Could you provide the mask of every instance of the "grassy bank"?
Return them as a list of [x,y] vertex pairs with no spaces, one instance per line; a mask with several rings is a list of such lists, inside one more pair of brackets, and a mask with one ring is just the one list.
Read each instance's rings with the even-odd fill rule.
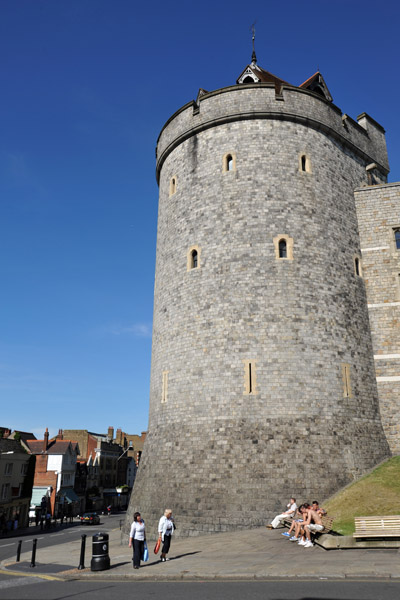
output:
[[328,514],[335,517],[333,529],[344,535],[351,535],[354,531],[354,516],[381,515],[400,515],[400,455],[390,459],[378,467],[371,473],[367,475],[337,494],[328,501],[323,503],[324,508],[328,511]]

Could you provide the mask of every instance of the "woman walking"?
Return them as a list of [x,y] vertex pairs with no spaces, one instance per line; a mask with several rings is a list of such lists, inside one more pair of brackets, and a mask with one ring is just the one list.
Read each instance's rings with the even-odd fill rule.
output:
[[134,520],[132,524],[130,532],[129,545],[130,549],[132,546],[133,541],[133,569],[139,569],[144,550],[144,543],[146,539],[145,532],[145,524],[139,512],[134,512]]
[[159,538],[163,543],[161,555],[161,563],[170,559],[166,557],[170,549],[171,537],[175,528],[172,516],[172,509],[166,509],[163,516],[160,519],[158,529],[159,534]]

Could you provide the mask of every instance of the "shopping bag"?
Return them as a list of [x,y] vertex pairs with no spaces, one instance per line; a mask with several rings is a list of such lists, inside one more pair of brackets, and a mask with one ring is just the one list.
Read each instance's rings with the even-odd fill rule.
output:
[[142,558],[143,562],[147,562],[149,559],[149,554],[147,544],[148,543],[144,542],[144,547],[143,556]]
[[157,554],[159,551],[161,543],[161,539],[158,539],[155,545],[154,549],[154,553]]

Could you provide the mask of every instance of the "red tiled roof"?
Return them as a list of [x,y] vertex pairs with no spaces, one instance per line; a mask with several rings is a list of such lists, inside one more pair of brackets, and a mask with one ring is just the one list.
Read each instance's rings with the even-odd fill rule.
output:
[[320,74],[318,70],[316,73],[315,73],[304,82],[300,85],[297,87],[304,88],[305,88],[309,86],[318,76]]
[[292,85],[291,84],[269,72],[265,70],[260,67],[254,68],[250,65],[249,66],[250,68],[253,72],[262,82],[271,83],[279,83],[288,85]]
[[70,445],[75,449],[78,443],[68,440],[60,440],[56,439],[49,442],[46,451],[44,451],[44,440],[26,440],[26,444],[27,444],[32,454],[40,454],[44,453],[49,454],[64,454],[67,452]]
[[292,85],[287,82],[271,73],[256,65],[248,64],[239,76],[238,80],[244,75],[246,70],[250,69],[255,76],[262,82],[267,83],[281,84]]

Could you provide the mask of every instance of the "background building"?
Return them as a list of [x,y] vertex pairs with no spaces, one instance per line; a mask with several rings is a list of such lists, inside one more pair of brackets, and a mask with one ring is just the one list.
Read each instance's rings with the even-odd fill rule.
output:
[[79,453],[78,442],[64,439],[60,435],[49,441],[49,435],[47,427],[43,440],[27,440],[26,443],[31,454],[36,456],[36,463],[34,481],[32,493],[31,506],[40,507],[44,510],[49,511],[52,516],[58,518],[64,515],[74,515],[82,513],[80,500],[74,490],[77,457]]
[[[35,458],[30,456],[17,440],[4,437],[0,437],[0,533],[4,533],[12,528],[25,527],[28,523],[29,507],[32,490],[34,469],[35,465]],[[10,433],[6,428],[1,428],[3,432]]]

